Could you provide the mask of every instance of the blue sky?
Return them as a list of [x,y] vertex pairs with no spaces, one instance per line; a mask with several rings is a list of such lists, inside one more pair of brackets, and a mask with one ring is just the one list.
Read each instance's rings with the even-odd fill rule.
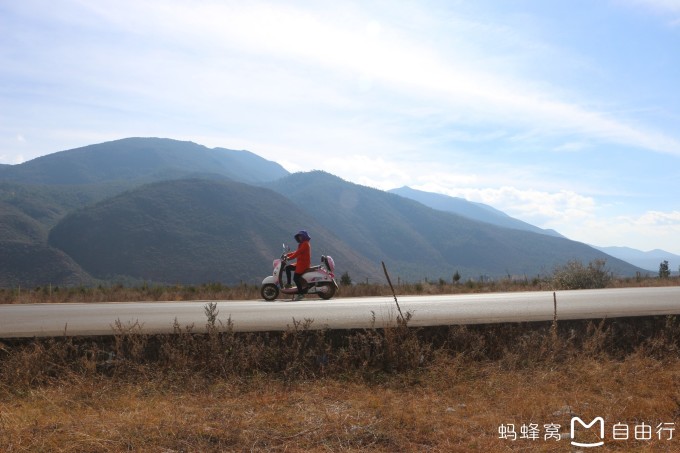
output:
[[573,239],[600,246],[627,246],[644,250],[660,248],[680,255],[680,0],[505,0],[384,2],[342,1],[243,2],[215,1],[0,1],[0,163],[15,164],[53,152],[130,136],[154,136],[193,141],[211,147],[246,149],[284,165],[290,171],[323,169],[350,181],[382,189],[408,186],[485,203],[537,226],[555,229]]

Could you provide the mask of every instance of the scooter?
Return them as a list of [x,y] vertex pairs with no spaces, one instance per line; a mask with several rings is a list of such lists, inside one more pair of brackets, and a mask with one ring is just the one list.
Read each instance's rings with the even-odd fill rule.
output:
[[[303,290],[305,294],[316,294],[321,298],[325,300],[331,299],[336,293],[338,286],[334,278],[334,271],[335,265],[332,256],[321,256],[321,265],[314,266],[306,270],[303,276]],[[274,301],[280,294],[295,295],[298,291],[296,286],[287,287],[282,283],[285,276],[285,269],[288,262],[285,245],[284,246],[284,252],[280,258],[273,261],[273,274],[265,278],[262,283],[261,290],[261,296],[267,301]]]

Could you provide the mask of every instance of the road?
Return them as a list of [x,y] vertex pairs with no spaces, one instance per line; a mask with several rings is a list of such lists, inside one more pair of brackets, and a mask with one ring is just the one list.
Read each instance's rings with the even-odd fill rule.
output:
[[[207,320],[204,308],[209,301],[185,302],[133,302],[0,305],[0,338],[74,335],[112,335],[117,319],[124,327],[138,323],[145,333],[171,332],[174,320],[181,326],[194,325],[194,331],[204,330]],[[230,318],[235,331],[252,331],[285,330],[295,322],[313,318],[312,328],[371,328],[374,316],[376,328],[393,324],[398,313],[393,297],[339,298],[328,301],[314,299],[310,296],[309,300],[298,302],[276,301],[217,301],[218,320],[225,324]],[[409,326],[423,326],[538,321],[552,320],[554,311],[553,292],[513,292],[507,293],[431,296],[408,296],[398,297],[402,312],[411,312],[413,316]],[[565,291],[556,292],[558,320],[577,319],[597,319],[618,317],[680,314],[680,287],[663,287]]]

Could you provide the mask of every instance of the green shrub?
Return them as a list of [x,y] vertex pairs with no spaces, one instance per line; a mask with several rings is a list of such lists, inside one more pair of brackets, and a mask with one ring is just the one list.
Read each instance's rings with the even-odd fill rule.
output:
[[344,272],[341,276],[340,280],[340,284],[343,286],[351,286],[352,284],[352,280],[348,272]]
[[606,260],[600,259],[596,259],[585,266],[579,261],[569,261],[566,265],[556,268],[553,274],[552,282],[554,289],[588,289],[605,288],[611,279],[609,272],[605,267]]

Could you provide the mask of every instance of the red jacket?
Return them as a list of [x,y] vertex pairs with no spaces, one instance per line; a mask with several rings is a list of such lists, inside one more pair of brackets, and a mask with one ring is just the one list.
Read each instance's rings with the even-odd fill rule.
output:
[[311,266],[311,247],[309,241],[300,242],[296,251],[288,254],[288,259],[297,259],[295,269],[295,273],[302,274],[307,269]]

